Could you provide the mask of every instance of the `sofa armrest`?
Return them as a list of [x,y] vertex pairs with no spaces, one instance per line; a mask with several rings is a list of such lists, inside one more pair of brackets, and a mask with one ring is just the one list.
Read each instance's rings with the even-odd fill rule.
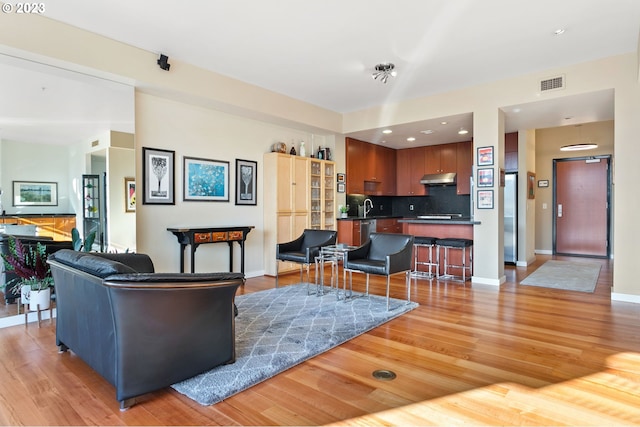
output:
[[219,365],[235,361],[235,322],[233,301],[238,287],[243,283],[243,279],[237,276],[231,280],[201,280],[206,274],[117,275],[102,281],[108,289],[115,329],[116,367],[116,399],[122,403],[136,396],[162,388],[199,374]]

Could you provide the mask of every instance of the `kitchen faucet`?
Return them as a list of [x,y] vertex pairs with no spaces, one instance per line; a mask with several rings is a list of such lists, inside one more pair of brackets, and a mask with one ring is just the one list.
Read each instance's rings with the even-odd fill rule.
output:
[[[367,214],[373,209],[373,203],[371,199],[367,198],[368,199],[365,199],[363,206],[364,217],[366,218]],[[367,209],[367,202],[369,202],[371,208]]]

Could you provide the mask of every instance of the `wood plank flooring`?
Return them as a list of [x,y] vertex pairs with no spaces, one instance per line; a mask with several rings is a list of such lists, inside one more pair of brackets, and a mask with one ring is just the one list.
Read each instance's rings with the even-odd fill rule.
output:
[[[0,329],[0,425],[424,425],[640,425],[640,304],[610,301],[613,261],[588,259],[603,264],[594,294],[518,285],[519,281],[548,259],[572,259],[565,257],[538,256],[536,263],[526,268],[506,267],[507,282],[499,287],[420,280],[413,282],[413,299],[421,303],[419,308],[216,405],[203,407],[169,388],[145,395],[130,410],[120,413],[113,388],[72,353],[58,354],[55,344],[55,325],[45,320],[39,329],[35,324]],[[274,287],[273,277],[250,278],[240,293],[248,293]],[[394,381],[380,381],[371,376],[375,369],[390,369],[398,375]],[[395,277],[392,283],[392,297],[404,297],[403,278]],[[382,280],[372,280],[372,292],[384,293]],[[298,274],[281,277],[281,285],[298,282]],[[363,276],[354,274],[354,288],[363,288]]]

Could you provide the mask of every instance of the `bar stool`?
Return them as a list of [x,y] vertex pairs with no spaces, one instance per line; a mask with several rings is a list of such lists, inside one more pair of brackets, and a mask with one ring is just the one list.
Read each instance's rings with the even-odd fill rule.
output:
[[[460,280],[464,282],[472,277],[473,255],[473,240],[460,238],[445,238],[436,240],[437,260],[438,265],[440,265],[440,248],[443,248],[444,253],[443,274],[440,274],[438,268],[438,279],[443,279]],[[449,264],[449,250],[461,250],[461,265]],[[458,276],[449,273],[449,268],[459,268],[462,270],[462,274]],[[469,249],[469,265],[466,265],[466,253],[468,247]],[[465,275],[467,270],[469,271],[469,276]]]
[[[434,266],[437,274],[438,270],[438,264],[433,261],[433,249],[436,245],[437,238],[433,237],[415,236],[413,248],[414,250],[414,267],[410,274],[411,277],[418,278],[433,279],[435,276],[432,270]],[[429,253],[427,261],[420,261],[419,256],[419,252],[420,248],[428,248]],[[428,272],[419,270],[419,265],[428,266]]]

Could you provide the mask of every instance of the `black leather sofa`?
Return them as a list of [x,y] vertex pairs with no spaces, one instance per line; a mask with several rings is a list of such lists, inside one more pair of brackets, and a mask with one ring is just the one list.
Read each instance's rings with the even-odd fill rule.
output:
[[244,283],[244,275],[240,273],[155,273],[151,258],[142,254],[110,254],[77,252],[70,250],[61,250],[48,257],[57,294],[56,341],[61,353],[70,349],[114,386],[121,411],[135,403],[135,397],[163,388],[221,365],[235,361],[235,330],[234,299],[238,286]]
[[[72,249],[73,245],[71,241],[55,241],[49,237],[25,236],[0,234],[0,252],[3,254],[8,254],[8,243],[10,236],[19,240],[27,247],[35,247],[38,242],[45,245],[47,254],[51,254],[61,249]],[[15,279],[19,278],[13,271],[5,271],[4,264],[0,262],[0,288],[3,289],[5,301],[6,304],[11,304],[20,298],[20,294],[19,289],[14,289],[19,287],[19,283]]]

